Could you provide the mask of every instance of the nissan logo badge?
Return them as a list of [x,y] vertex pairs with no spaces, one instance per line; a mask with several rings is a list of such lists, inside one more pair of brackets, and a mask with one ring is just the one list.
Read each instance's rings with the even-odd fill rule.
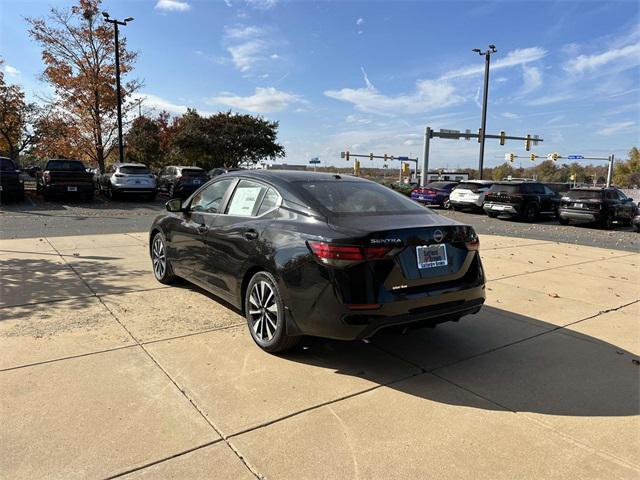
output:
[[440,242],[443,240],[444,236],[443,232],[440,230],[435,230],[433,234],[433,240],[436,242]]

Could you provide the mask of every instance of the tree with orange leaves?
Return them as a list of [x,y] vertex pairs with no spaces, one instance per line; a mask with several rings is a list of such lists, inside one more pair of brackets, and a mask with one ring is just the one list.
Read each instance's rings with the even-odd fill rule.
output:
[[[117,144],[117,129],[115,77],[115,49],[112,26],[104,21],[100,13],[100,0],[80,0],[70,11],[53,8],[48,18],[27,18],[30,34],[41,46],[45,69],[42,77],[54,87],[54,94],[50,101],[58,115],[57,130],[65,129],[74,137],[54,136],[57,141],[67,141],[66,151],[75,152],[104,171],[105,160]],[[132,71],[138,53],[128,51],[125,38],[120,38],[120,75],[125,76]],[[132,106],[126,100],[141,86],[138,80],[131,80],[122,84],[123,118]],[[60,149],[65,150],[64,145],[57,145]]]

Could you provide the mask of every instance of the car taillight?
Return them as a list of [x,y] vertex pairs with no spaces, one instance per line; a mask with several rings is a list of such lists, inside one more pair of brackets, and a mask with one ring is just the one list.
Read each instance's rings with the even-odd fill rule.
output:
[[323,242],[308,242],[309,247],[317,259],[322,263],[337,266],[344,266],[368,260],[374,260],[383,258],[389,254],[395,247],[383,246],[363,247],[348,245],[334,244]]
[[469,231],[466,240],[465,239],[465,244],[468,250],[472,250],[475,251],[479,250],[480,242],[480,241],[478,236],[473,229],[469,229]]

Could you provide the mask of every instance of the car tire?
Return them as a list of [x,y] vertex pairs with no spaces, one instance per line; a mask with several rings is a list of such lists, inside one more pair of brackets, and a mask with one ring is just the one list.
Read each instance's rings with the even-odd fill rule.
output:
[[46,201],[50,201],[52,197],[51,193],[45,188],[42,189],[43,199]]
[[450,199],[448,199],[443,202],[442,207],[447,210],[451,209],[452,206],[449,200]]
[[570,222],[570,220],[566,218],[558,217],[558,221],[560,224],[561,225],[565,225],[565,226],[569,224]]
[[614,218],[614,214],[613,212],[609,212],[601,221],[601,227],[606,230],[611,230],[613,227]]
[[157,193],[151,193],[146,196],[146,200],[150,202],[152,202],[156,200]]
[[152,239],[150,251],[152,262],[152,267],[155,278],[161,283],[166,284],[170,284],[176,281],[177,277],[174,273],[170,262],[166,253],[166,240],[164,236],[161,232],[157,232]]
[[486,211],[487,216],[491,218],[496,218],[500,215],[498,213],[490,211]]
[[297,345],[301,337],[297,336],[289,336],[286,332],[285,307],[274,277],[270,273],[262,271],[255,274],[250,280],[245,293],[244,309],[249,331],[255,343],[263,350],[270,353],[282,352],[290,349]]
[[533,222],[537,220],[538,216],[538,208],[536,204],[532,203],[531,203],[526,206],[524,217],[524,219],[528,222]]

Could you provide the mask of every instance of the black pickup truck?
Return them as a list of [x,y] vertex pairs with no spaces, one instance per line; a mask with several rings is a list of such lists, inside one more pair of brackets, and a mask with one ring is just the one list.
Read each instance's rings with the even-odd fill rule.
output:
[[20,200],[24,198],[24,183],[20,176],[20,171],[13,161],[9,158],[4,157],[0,157],[0,199],[5,200],[11,197]]
[[59,160],[49,160],[46,165],[43,171],[38,175],[36,188],[38,192],[42,193],[45,199],[49,199],[56,194],[70,194],[77,195],[87,200],[92,200],[94,195],[95,188],[93,174],[87,171],[86,167],[81,161],[61,159]]

